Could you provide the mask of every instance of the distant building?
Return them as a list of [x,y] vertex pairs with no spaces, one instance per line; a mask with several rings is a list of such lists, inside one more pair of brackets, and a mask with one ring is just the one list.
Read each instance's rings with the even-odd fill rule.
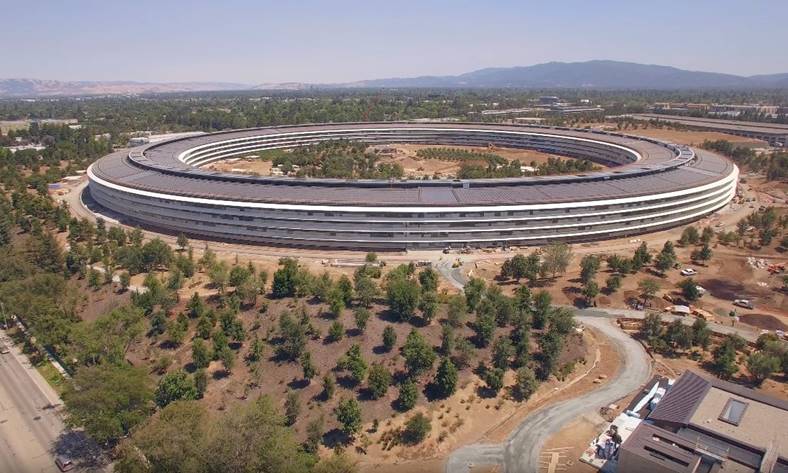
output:
[[687,370],[667,393],[645,422],[641,423],[619,448],[618,472],[661,473],[724,473],[728,472],[745,473],[788,473],[788,402],[758,392],[735,384],[715,379],[707,379]]
[[560,98],[557,96],[540,96],[538,100],[539,104],[542,105],[551,105],[560,102]]

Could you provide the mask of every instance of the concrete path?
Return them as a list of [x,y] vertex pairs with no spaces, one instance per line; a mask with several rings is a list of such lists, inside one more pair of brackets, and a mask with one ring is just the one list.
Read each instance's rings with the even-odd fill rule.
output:
[[580,316],[576,320],[586,325],[596,328],[609,338],[611,342],[621,354],[622,366],[618,373],[604,385],[590,393],[555,404],[538,411],[525,419],[503,444],[496,445],[484,444],[474,444],[460,448],[449,456],[446,467],[447,473],[467,473],[475,465],[501,465],[504,472],[515,473],[537,472],[538,468],[539,456],[544,445],[550,436],[581,415],[590,411],[594,411],[626,396],[639,388],[648,381],[651,371],[649,359],[640,344],[618,328],[612,320],[606,317]]

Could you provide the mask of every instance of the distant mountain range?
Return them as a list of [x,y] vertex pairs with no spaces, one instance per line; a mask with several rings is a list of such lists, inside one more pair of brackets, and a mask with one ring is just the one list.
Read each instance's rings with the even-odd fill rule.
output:
[[318,84],[292,82],[252,85],[233,83],[207,82],[173,83],[150,83],[123,81],[115,82],[98,82],[86,81],[72,82],[26,79],[0,79],[0,97],[27,97],[93,95],[114,95],[203,91],[252,90],[291,90],[357,88],[527,88],[554,89],[565,88],[632,89],[781,88],[788,88],[788,73],[748,76],[685,70],[673,67],[604,60],[593,60],[584,62],[552,62],[522,67],[488,68],[453,76],[429,76],[365,80],[347,83]]

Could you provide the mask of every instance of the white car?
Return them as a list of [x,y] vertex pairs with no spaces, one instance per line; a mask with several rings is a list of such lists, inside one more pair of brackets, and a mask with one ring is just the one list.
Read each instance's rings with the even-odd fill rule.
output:
[[681,270],[680,273],[683,276],[692,276],[697,274],[697,272],[695,269],[691,268],[685,268]]
[[734,300],[733,304],[737,306],[749,309],[754,309],[754,305],[750,300],[746,299],[737,299],[735,300]]

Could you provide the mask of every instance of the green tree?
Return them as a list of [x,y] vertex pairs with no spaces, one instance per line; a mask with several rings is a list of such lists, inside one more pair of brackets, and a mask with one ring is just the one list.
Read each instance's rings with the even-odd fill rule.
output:
[[367,384],[370,395],[372,399],[379,399],[385,395],[392,381],[392,374],[381,364],[373,364],[368,375]]
[[683,246],[692,245],[697,244],[700,238],[699,232],[695,226],[688,226],[684,228],[678,243]]
[[598,284],[595,280],[591,279],[583,283],[582,293],[585,298],[588,305],[593,305],[594,301],[600,292]]
[[193,400],[197,398],[197,392],[192,378],[185,371],[179,370],[174,372],[168,373],[160,379],[155,395],[156,404],[160,407],[164,407],[172,402],[180,400]]
[[539,383],[534,373],[530,368],[523,366],[517,370],[515,384],[513,387],[513,393],[516,399],[520,401],[525,401],[529,399],[533,393],[537,390]]
[[539,329],[546,327],[550,319],[552,298],[547,291],[542,290],[535,294],[533,308],[533,324],[534,328]]
[[780,371],[781,367],[781,359],[768,353],[757,352],[748,356],[747,361],[746,359],[747,368],[756,384],[760,385],[774,373]]
[[462,326],[467,310],[465,299],[459,295],[451,295],[448,301],[447,320],[451,326],[456,328]]
[[571,261],[573,256],[571,248],[567,243],[558,243],[547,246],[543,249],[542,260],[542,271],[546,274],[550,274],[555,277],[559,274],[565,273]]
[[336,381],[334,377],[330,373],[326,373],[323,378],[322,383],[322,387],[323,389],[322,394],[326,400],[330,400],[333,396],[335,392],[336,388]]
[[445,398],[453,394],[456,390],[458,382],[458,370],[452,361],[447,357],[443,357],[438,367],[433,383],[435,388],[441,397]]
[[403,347],[402,352],[405,359],[405,365],[408,371],[411,376],[417,376],[432,368],[436,357],[433,347],[428,343],[420,333],[415,330],[411,330]]
[[192,359],[194,366],[198,369],[207,368],[213,356],[204,342],[202,338],[197,338],[193,341],[192,348]]
[[509,367],[510,360],[514,353],[514,350],[508,337],[500,336],[495,341],[492,347],[492,365],[497,368],[505,370]]
[[181,251],[185,250],[188,247],[189,243],[188,239],[185,234],[181,233],[180,233],[177,238],[176,244]]
[[346,370],[350,372],[352,381],[357,384],[363,381],[367,372],[368,366],[362,355],[360,346],[357,344],[353,344],[348,350],[338,361],[337,366],[341,369]]
[[663,274],[669,269],[675,265],[677,258],[673,245],[671,241],[666,241],[663,248],[657,256],[655,262],[655,266],[658,271]]
[[504,372],[502,369],[493,367],[485,370],[483,377],[488,390],[490,390],[493,394],[497,395],[503,387],[503,380]]
[[677,286],[681,288],[683,297],[689,302],[693,302],[700,298],[701,296],[700,290],[698,286],[692,278],[687,278],[678,283]]
[[438,275],[436,271],[431,268],[427,267],[420,272],[418,277],[421,288],[423,292],[433,292],[437,291],[438,285]]
[[321,443],[325,428],[325,421],[323,413],[321,411],[320,415],[315,418],[308,423],[306,428],[307,436],[304,446],[305,450],[310,453],[315,454],[318,452]]
[[649,251],[645,242],[642,242],[641,244],[635,252],[632,259],[632,267],[634,271],[639,271],[643,267],[651,262],[652,258],[651,254]]
[[414,315],[415,311],[418,306],[421,293],[421,288],[417,282],[402,276],[395,276],[389,280],[387,288],[387,296],[389,308],[393,314],[403,321],[408,321]]
[[334,411],[337,420],[341,425],[342,432],[351,437],[360,431],[362,424],[362,416],[361,409],[356,399],[353,398],[341,399]]
[[317,368],[312,360],[311,352],[305,351],[300,358],[300,362],[304,379],[309,381],[315,377],[318,373]]
[[354,312],[354,317],[357,329],[362,333],[364,333],[366,329],[369,320],[371,316],[371,312],[365,307],[359,307]]
[[696,318],[692,326],[693,340],[692,345],[701,346],[704,350],[708,348],[710,342],[711,330],[705,320],[700,318]]
[[78,369],[71,385],[69,385],[63,395],[66,411],[66,423],[72,427],[84,427],[87,434],[100,443],[105,444],[110,443],[128,434],[131,429],[145,420],[152,411],[153,405],[153,393],[150,380],[145,370],[124,365],[103,364]]
[[388,352],[392,350],[396,344],[397,340],[397,335],[394,329],[391,325],[387,325],[384,329],[382,335],[382,341],[384,349]]
[[415,383],[410,379],[406,379],[400,386],[397,402],[398,409],[402,411],[407,411],[415,407],[418,397],[418,389]]
[[465,285],[463,290],[466,300],[467,310],[471,311],[475,311],[477,306],[481,301],[486,290],[486,285],[484,280],[480,278],[471,278]]
[[648,304],[650,300],[654,297],[659,290],[659,283],[654,279],[650,278],[646,278],[638,282],[638,286],[640,293],[640,295],[644,302],[644,304]]
[[606,280],[606,288],[609,293],[613,293],[617,291],[621,286],[622,279],[620,275],[615,274],[610,276]]
[[360,304],[364,307],[370,307],[375,299],[378,295],[378,288],[375,282],[370,277],[362,276],[355,281],[355,291]]
[[327,338],[328,342],[338,342],[344,337],[345,329],[342,323],[336,320],[330,325]]
[[581,260],[581,270],[580,277],[582,282],[586,284],[594,279],[601,265],[601,261],[599,257],[595,255],[585,255]]
[[419,309],[422,313],[423,318],[428,325],[430,324],[436,313],[438,308],[438,295],[434,292],[423,292],[421,298],[419,305]]
[[413,445],[423,442],[429,434],[431,430],[431,422],[424,414],[419,412],[406,421],[401,437],[404,443]]

